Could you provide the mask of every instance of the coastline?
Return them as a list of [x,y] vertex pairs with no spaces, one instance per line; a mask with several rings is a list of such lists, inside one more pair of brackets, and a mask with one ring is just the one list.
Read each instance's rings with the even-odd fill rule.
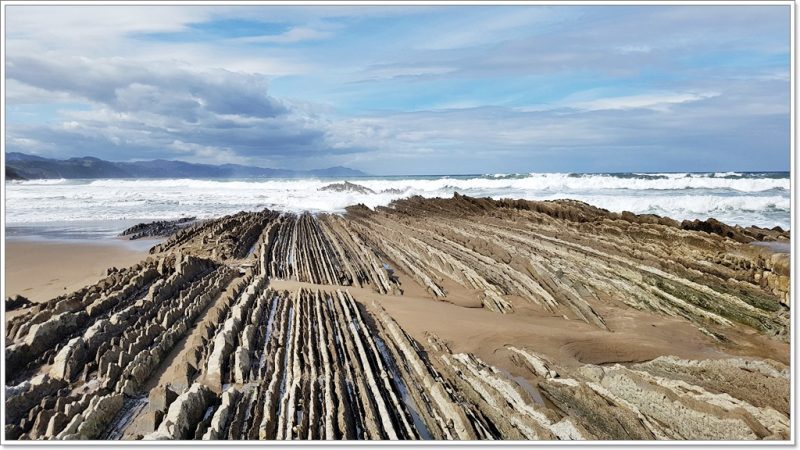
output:
[[705,220],[711,217],[732,226],[789,227],[790,195],[790,174],[738,173],[626,173],[616,174],[538,173],[475,175],[387,176],[299,179],[263,178],[201,179],[181,178],[149,179],[100,179],[34,180],[6,184],[8,222],[50,221],[89,221],[99,219],[128,220],[135,218],[145,220],[175,219],[186,216],[208,219],[242,211],[272,210],[299,213],[306,211],[342,214],[349,205],[363,204],[371,208],[386,206],[393,201],[418,195],[427,198],[449,198],[456,193],[476,198],[489,197],[497,200],[508,198],[540,201],[564,199],[574,199],[614,212],[630,211],[636,214],[654,214],[678,220]]
[[797,443],[796,202],[796,10],[784,2],[608,2],[374,2],[257,2],[236,8],[219,0],[185,4],[111,2],[40,2],[3,8],[4,133],[0,278],[4,339],[1,447],[12,446],[239,446],[324,446],[361,441],[370,446],[538,446],[789,446]]
[[[788,334],[788,263],[782,249],[789,241],[787,231],[731,227],[715,221],[682,224],[665,217],[612,213],[577,201],[539,202],[483,199],[456,195],[448,199],[407,198],[384,210],[352,205],[345,214],[287,214],[274,211],[244,212],[195,224],[163,240],[127,241],[119,238],[73,239],[7,239],[7,296],[16,288],[38,305],[6,313],[13,344],[7,347],[7,375],[18,385],[32,369],[42,370],[84,391],[93,376],[117,387],[106,397],[122,402],[122,394],[157,396],[167,388],[187,395],[200,388],[206,397],[224,399],[227,392],[256,399],[250,387],[270,384],[255,361],[275,361],[273,378],[301,385],[325,372],[358,384],[385,376],[388,366],[404,386],[425,385],[425,373],[440,373],[444,384],[468,397],[448,405],[493,417],[502,426],[490,436],[509,439],[557,436],[560,417],[582,425],[575,439],[621,439],[626,432],[593,427],[595,415],[637,415],[635,407],[586,406],[607,404],[590,384],[608,378],[602,386],[641,408],[650,401],[625,388],[625,378],[646,374],[666,379],[644,378],[641,392],[685,396],[675,383],[686,381],[741,399],[748,411],[764,402],[784,414],[785,365],[790,364]],[[71,354],[89,361],[78,348],[113,353],[155,337],[158,329],[174,335],[167,341],[153,341],[160,348],[151,361],[128,360],[126,371],[140,374],[133,380],[91,365],[84,369],[59,355]],[[63,436],[153,439],[166,433],[152,424],[148,405],[129,415],[121,403],[96,427],[102,434],[63,431]],[[756,416],[753,432],[732,412],[707,408],[716,401],[699,397],[687,406],[706,420],[736,421],[726,432],[746,439],[787,436],[783,417],[773,424]],[[532,405],[548,415],[544,434],[518,435],[503,423],[506,417]],[[83,341],[66,341],[58,334],[27,332],[38,319],[57,329],[83,333]],[[114,350],[101,345],[96,331],[107,326],[106,312],[122,322],[102,332],[122,339]],[[281,342],[292,342],[292,358],[310,358],[302,376],[289,370]],[[468,395],[488,378],[492,398],[518,400],[516,407]],[[678,406],[660,419],[665,431],[679,429],[686,406]],[[331,352],[325,364],[312,355],[318,339],[328,348],[344,348],[344,353]],[[345,358],[355,358],[369,350],[385,367],[364,361],[353,370]],[[388,402],[392,394],[385,385],[370,388],[366,396]],[[365,403],[351,404],[347,417],[368,417]],[[39,429],[21,421],[12,431],[38,437]],[[708,372],[735,373],[736,384],[707,377]],[[686,437],[718,439],[728,436],[699,429]],[[760,234],[777,242],[755,246],[749,239]],[[637,439],[656,439],[660,434],[641,428]],[[409,397],[406,404],[420,412],[423,399]],[[382,436],[383,424],[371,424],[370,436]],[[755,363],[774,367],[755,374],[748,368]],[[291,393],[272,391],[269,405]],[[304,425],[287,412],[287,428]],[[477,422],[464,438],[480,438]],[[443,439],[448,430],[423,428]],[[398,366],[401,360],[413,361],[417,368]],[[761,400],[755,386],[765,389],[767,400]],[[107,267],[121,269],[105,277]],[[47,349],[58,341],[58,354]]]

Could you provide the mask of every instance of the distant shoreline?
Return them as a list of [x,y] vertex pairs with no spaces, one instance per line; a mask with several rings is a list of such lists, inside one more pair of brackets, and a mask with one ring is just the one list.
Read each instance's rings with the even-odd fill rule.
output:
[[191,179],[213,181],[262,180],[316,180],[379,179],[416,179],[439,178],[482,178],[523,176],[532,175],[566,175],[575,177],[588,176],[606,176],[630,178],[631,175],[645,175],[649,176],[686,174],[691,175],[735,174],[748,175],[780,175],[781,178],[790,176],[791,170],[762,170],[746,171],[738,170],[736,171],[643,171],[621,172],[617,171],[607,172],[569,172],[539,172],[535,171],[486,173],[448,173],[426,174],[369,174],[365,173],[360,175],[327,175],[267,176],[154,176],[139,177],[133,176],[111,177],[61,177],[39,178],[5,178],[7,183],[18,182],[46,182],[56,180],[89,181],[100,180],[160,180]]

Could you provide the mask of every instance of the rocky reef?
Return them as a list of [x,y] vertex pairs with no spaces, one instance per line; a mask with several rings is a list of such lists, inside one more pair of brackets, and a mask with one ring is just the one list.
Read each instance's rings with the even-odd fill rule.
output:
[[319,187],[319,191],[347,192],[362,194],[376,194],[373,190],[364,186],[346,181],[339,183],[333,183],[320,188]]
[[[307,439],[729,440],[788,439],[790,435],[789,372],[789,256],[748,244],[758,235],[752,230],[731,236],[720,226],[691,225],[660,217],[610,213],[576,201],[540,202],[480,199],[458,196],[448,199],[409,198],[375,210],[355,205],[343,215],[299,215],[267,211],[237,214],[181,227],[135,266],[114,270],[96,284],[23,309],[6,323],[6,438],[11,439],[216,439],[239,440]],[[767,229],[768,240],[788,241],[788,231]]]
[[187,217],[173,220],[156,221],[138,224],[123,231],[119,236],[132,240],[140,239],[150,237],[166,237],[173,234],[190,223],[195,221],[197,217]]

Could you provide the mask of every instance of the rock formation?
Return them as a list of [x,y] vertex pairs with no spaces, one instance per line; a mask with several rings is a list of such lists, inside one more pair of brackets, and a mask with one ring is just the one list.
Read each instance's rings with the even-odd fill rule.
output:
[[367,187],[346,181],[339,183],[333,183],[320,188],[319,187],[319,191],[347,192],[351,192],[361,194],[375,194],[375,191]]
[[26,298],[17,294],[14,298],[8,296],[5,301],[5,311],[10,311],[22,308],[26,308],[31,306],[32,302]]
[[140,223],[123,231],[119,236],[132,240],[150,237],[166,237],[170,236],[197,219],[195,217],[188,217],[175,220],[156,221],[147,223]]
[[[94,285],[33,306],[8,321],[6,340],[6,435],[8,439],[528,439],[557,440],[635,439],[744,440],[789,438],[789,257],[747,244],[755,237],[741,230],[729,236],[724,227],[681,224],[666,218],[611,213],[574,201],[535,202],[457,197],[449,199],[410,198],[376,210],[356,205],[343,215],[282,214],[270,211],[242,213],[186,226],[152,249],[150,257],[131,267],[112,271]],[[768,229],[769,240],[788,240],[788,232]]]

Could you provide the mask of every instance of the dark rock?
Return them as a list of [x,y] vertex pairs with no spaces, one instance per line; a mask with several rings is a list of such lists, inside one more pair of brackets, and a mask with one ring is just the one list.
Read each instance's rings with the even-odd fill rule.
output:
[[702,231],[707,233],[714,234],[729,238],[742,243],[749,243],[755,241],[770,241],[780,239],[788,239],[790,234],[778,226],[769,229],[752,226],[748,227],[732,226],[723,223],[713,218],[704,221],[696,220],[691,221],[685,220],[681,223],[680,228],[687,230]]
[[347,192],[352,192],[362,194],[375,194],[375,191],[363,186],[346,181],[342,183],[334,183],[323,187],[318,190],[320,191]]
[[9,181],[19,180],[18,181],[26,180],[27,178],[19,174],[18,172],[15,168],[8,166],[6,166],[6,180]]
[[126,237],[130,240],[134,240],[149,237],[166,237],[170,236],[196,220],[196,217],[188,217],[175,220],[156,221],[147,223],[140,223],[123,231],[119,236]]
[[18,440],[20,437],[23,431],[18,425],[12,424],[5,424],[5,435],[6,439],[11,440]]
[[6,311],[10,311],[15,310],[21,308],[26,308],[31,306],[34,304],[26,298],[19,295],[17,295],[13,298],[11,297],[7,297],[5,304]]

